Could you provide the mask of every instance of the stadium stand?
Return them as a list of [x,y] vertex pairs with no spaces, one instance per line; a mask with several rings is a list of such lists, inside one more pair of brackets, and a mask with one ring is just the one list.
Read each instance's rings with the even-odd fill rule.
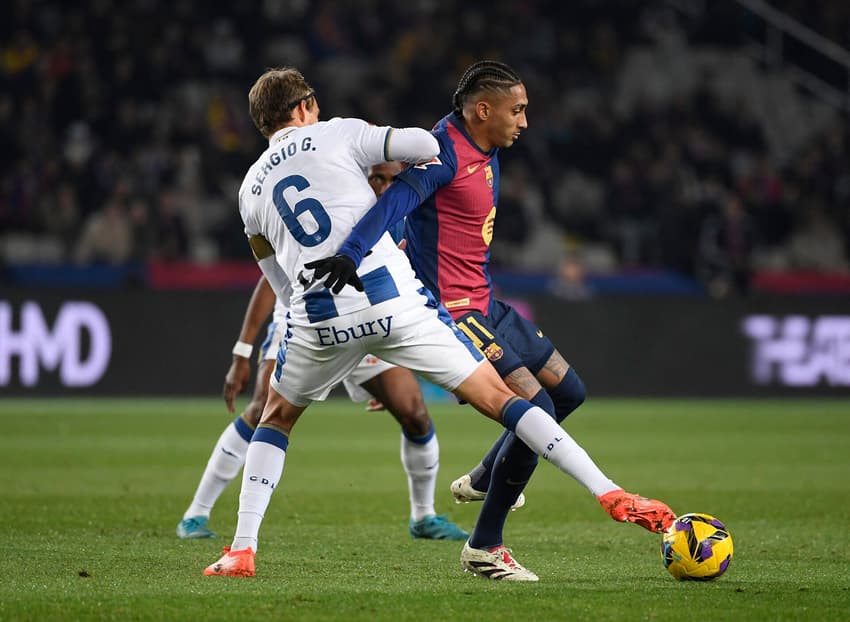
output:
[[[211,268],[249,260],[234,199],[242,174],[262,144],[246,113],[245,92],[264,67],[292,63],[313,77],[324,116],[357,116],[383,123],[429,126],[447,111],[458,72],[474,57],[496,57],[517,67],[530,93],[530,130],[514,148],[503,153],[502,192],[494,266],[539,276],[557,274],[564,261],[576,262],[600,292],[613,282],[690,293],[704,291],[720,296],[757,290],[798,291],[801,279],[826,291],[850,291],[850,171],[847,111],[801,87],[793,68],[819,69],[816,54],[789,37],[777,59],[774,29],[746,2],[695,3],[629,0],[614,2],[468,2],[460,12],[452,3],[424,2],[263,0],[218,5],[210,12],[191,0],[85,0],[78,2],[16,0],[0,26],[0,248],[0,279],[12,284],[49,284],[58,279],[51,269],[72,270],[84,283],[91,266],[110,266],[108,278],[89,281],[107,286],[190,286],[196,272],[205,288],[216,284]],[[777,0],[768,7],[820,34],[840,50],[850,45],[850,8],[841,4]],[[819,74],[819,80],[847,93],[848,69]]]

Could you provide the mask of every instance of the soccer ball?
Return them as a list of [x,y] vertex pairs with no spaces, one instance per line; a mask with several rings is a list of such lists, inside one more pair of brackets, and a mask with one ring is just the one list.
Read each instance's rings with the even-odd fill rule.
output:
[[661,556],[665,566],[672,576],[679,580],[696,580],[705,581],[717,578],[726,571],[733,556],[733,543],[731,535],[723,523],[714,517],[703,513],[689,513],[677,517],[674,523],[663,535],[661,547]]

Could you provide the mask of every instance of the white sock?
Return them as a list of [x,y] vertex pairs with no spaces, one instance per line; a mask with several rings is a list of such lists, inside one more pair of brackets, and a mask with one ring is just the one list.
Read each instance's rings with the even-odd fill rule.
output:
[[249,442],[244,439],[237,431],[235,426],[232,422],[224,430],[218,440],[211,454],[192,501],[183,516],[184,519],[194,516],[203,516],[208,517],[217,500],[227,486],[236,476],[244,463]]
[[574,439],[543,410],[536,406],[527,410],[518,421],[515,432],[531,449],[586,487],[595,497],[620,488],[599,469],[583,448],[576,443]]
[[439,465],[439,444],[435,433],[425,444],[413,443],[402,433],[401,438],[401,460],[408,478],[411,517],[415,522],[426,516],[435,514],[434,502],[436,482]]
[[278,447],[267,442],[251,442],[248,448],[243,474],[241,491],[239,501],[238,519],[234,538],[230,550],[240,550],[250,547],[257,552],[258,532],[273,492],[279,481],[283,471],[286,452]]

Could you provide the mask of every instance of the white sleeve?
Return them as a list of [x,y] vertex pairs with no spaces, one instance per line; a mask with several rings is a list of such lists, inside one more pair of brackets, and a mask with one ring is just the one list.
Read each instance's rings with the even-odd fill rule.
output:
[[283,269],[278,262],[272,246],[260,232],[261,228],[256,220],[256,214],[243,203],[241,189],[239,199],[239,207],[244,226],[244,230],[256,262],[272,288],[276,296],[288,302],[292,293],[291,284]]
[[438,155],[440,149],[437,139],[429,132],[420,128],[409,127],[409,128],[390,129],[386,139],[385,156],[388,161],[393,160],[416,163],[429,161]]
[[388,126],[374,126],[360,119],[346,118],[337,118],[332,120],[341,132],[350,136],[353,154],[357,163],[364,167],[393,160],[415,163],[429,161],[439,153],[439,145],[436,139],[427,131],[420,128],[406,128],[398,129]]
[[274,255],[270,255],[257,261],[257,263],[273,290],[276,296],[288,305],[292,294],[292,290],[290,282]]

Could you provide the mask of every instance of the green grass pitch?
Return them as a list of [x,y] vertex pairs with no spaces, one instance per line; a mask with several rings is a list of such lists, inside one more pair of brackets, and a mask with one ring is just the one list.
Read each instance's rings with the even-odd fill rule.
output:
[[[230,540],[235,526],[239,478],[227,489],[209,523],[220,536],[217,540],[180,541],[173,535],[215,440],[230,417],[215,399],[41,400],[0,399],[0,517],[3,578],[0,582],[0,621],[40,620],[440,620],[850,620],[850,402],[835,400],[589,400],[565,425],[610,476],[626,488],[666,500],[677,512],[699,511],[715,515],[727,524],[735,541],[735,556],[726,575],[711,583],[678,583],[662,568],[658,535],[610,520],[594,499],[574,481],[543,462],[527,489],[528,505],[510,516],[505,539],[520,561],[541,576],[538,584],[500,584],[462,573],[458,562],[461,542],[413,541],[407,533],[407,487],[399,459],[399,432],[388,414],[365,412],[362,406],[336,399],[310,407],[294,430],[281,484],[273,497],[261,531],[256,579],[207,578],[201,572]],[[442,450],[436,508],[467,528],[473,526],[479,504],[455,505],[448,491],[448,482],[474,465],[501,429],[465,406],[431,404]]]

